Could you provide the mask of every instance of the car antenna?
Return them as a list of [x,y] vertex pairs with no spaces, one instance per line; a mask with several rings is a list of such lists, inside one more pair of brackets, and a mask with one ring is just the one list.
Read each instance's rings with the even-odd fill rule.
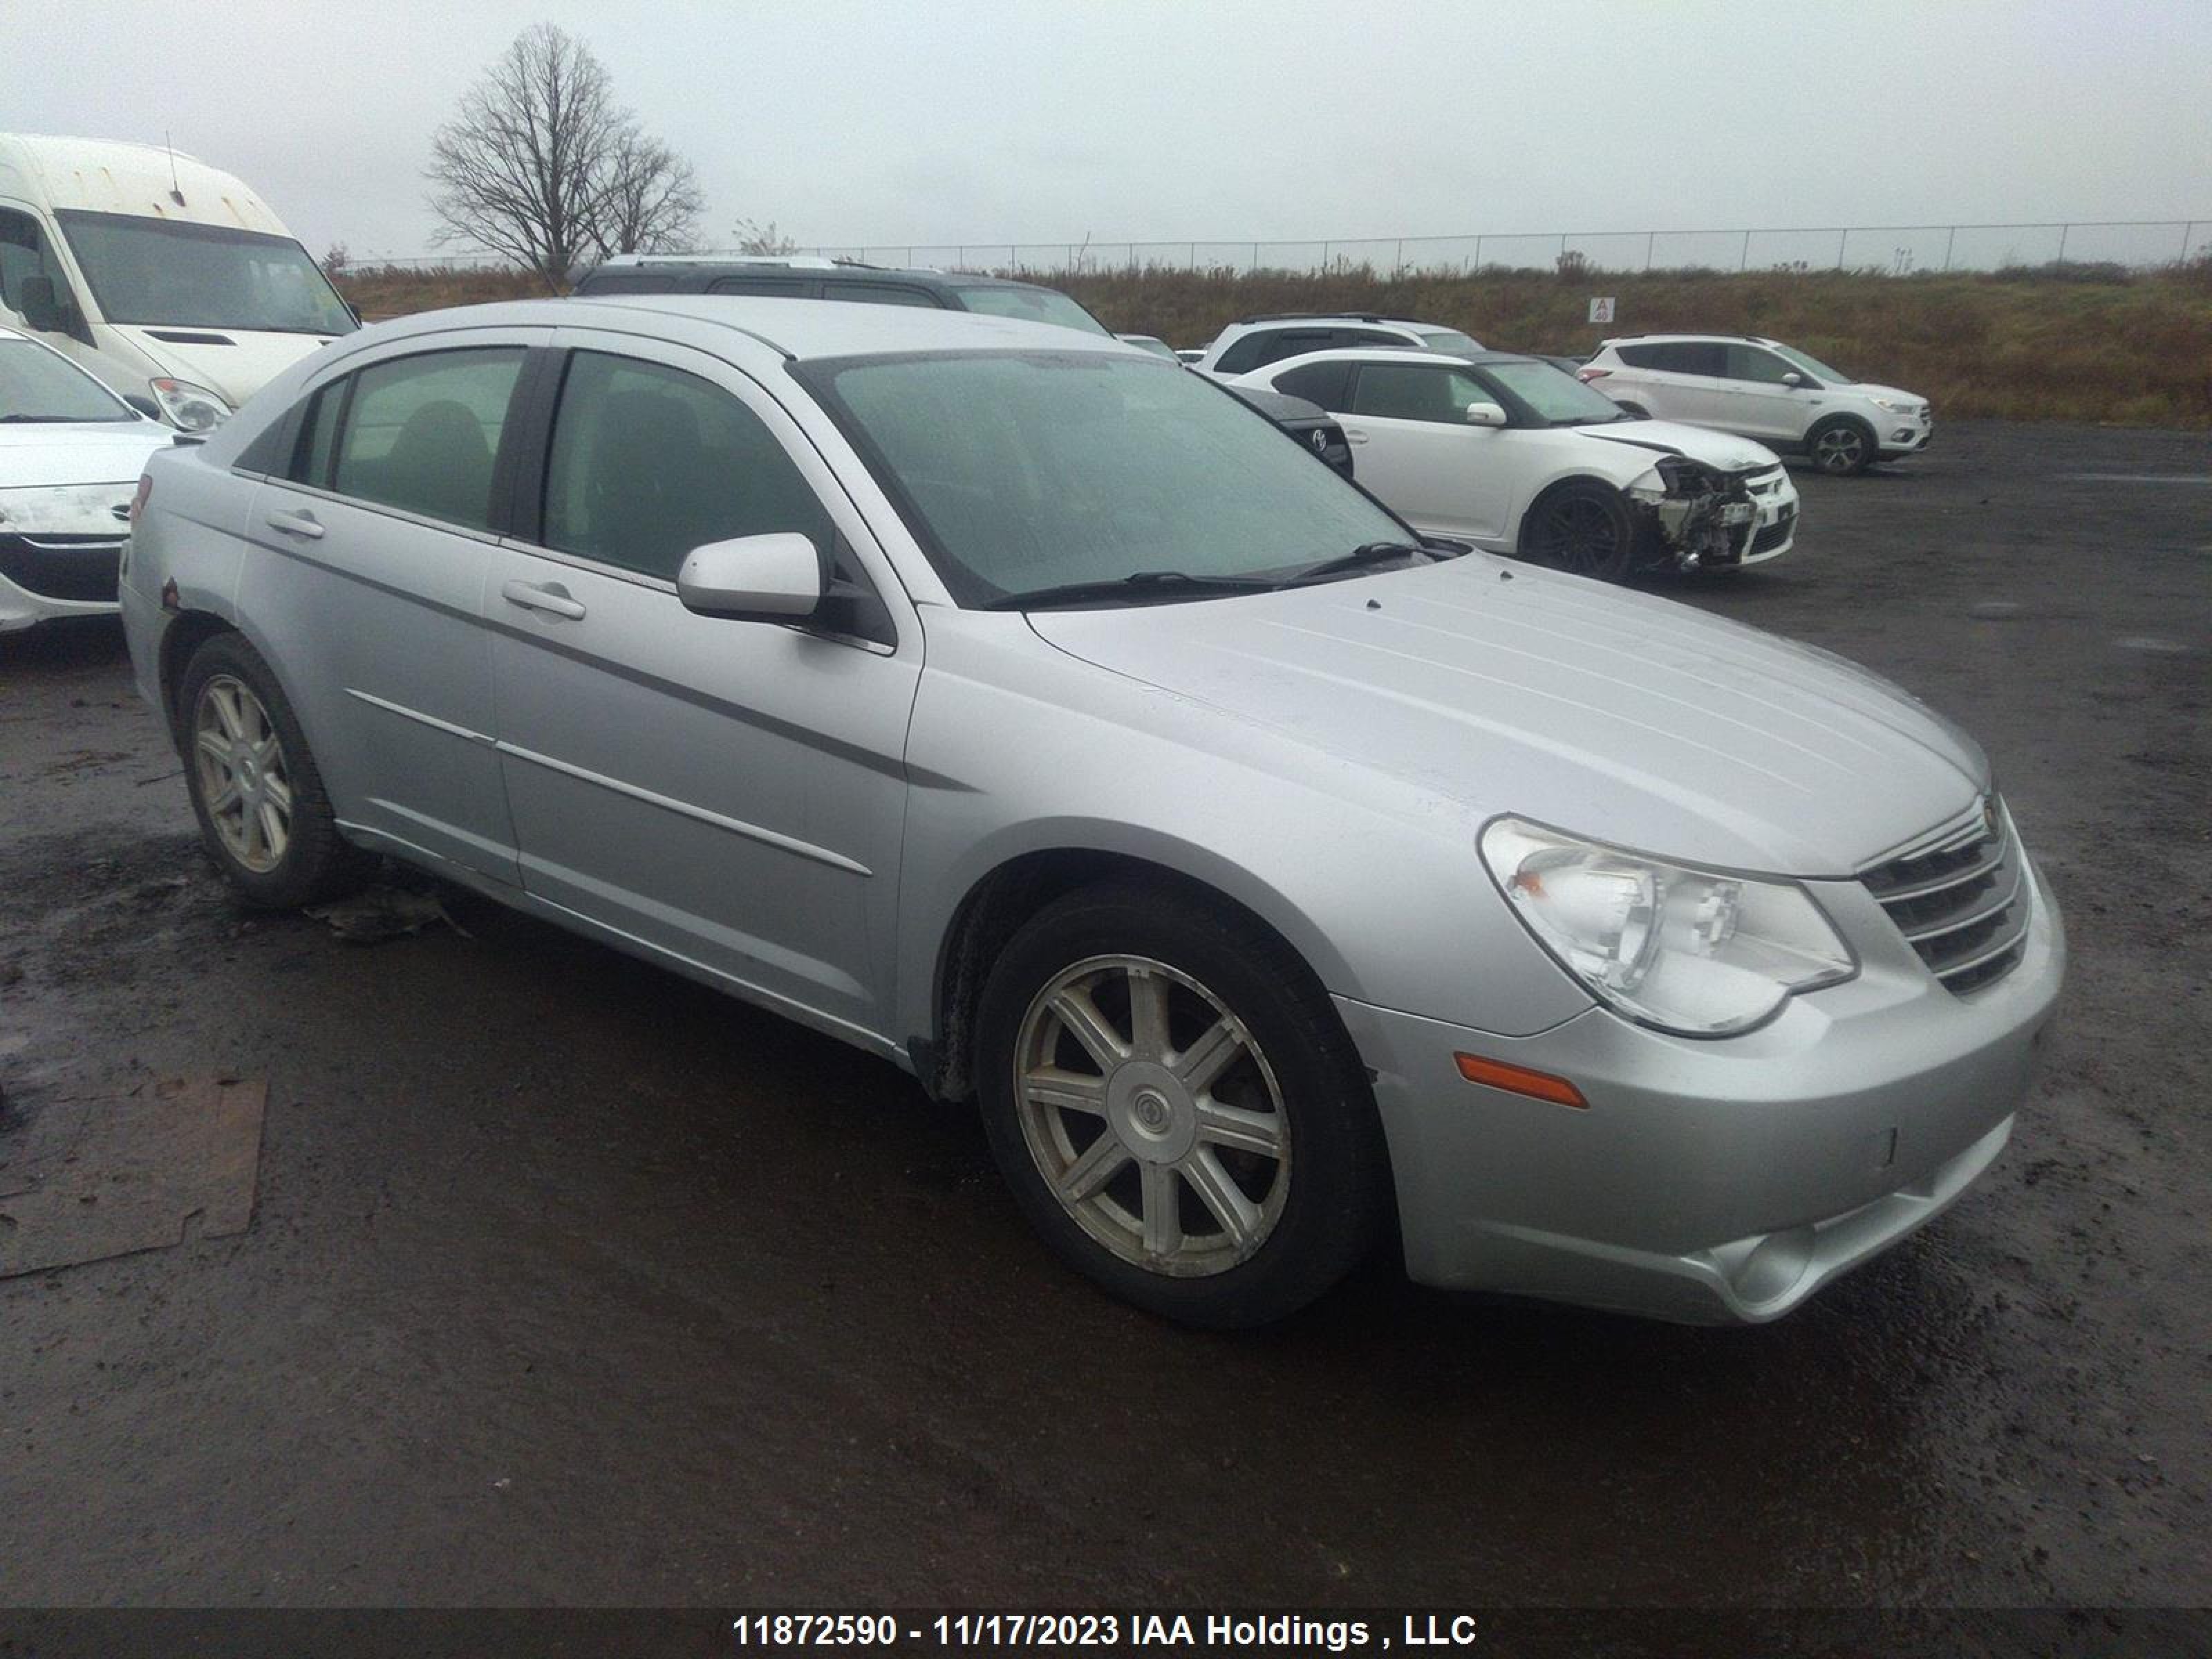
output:
[[165,128],[164,138],[172,171],[172,190],[169,197],[179,207],[186,205],[185,198],[182,195],[177,173],[176,160],[171,131]]

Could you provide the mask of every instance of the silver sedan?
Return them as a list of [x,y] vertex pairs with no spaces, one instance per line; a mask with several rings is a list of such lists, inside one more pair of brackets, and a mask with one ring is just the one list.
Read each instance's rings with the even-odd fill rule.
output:
[[389,856],[774,1009],[891,1060],[941,1099],[975,1099],[1021,1208],[1067,1263],[1144,1308],[1215,1326],[1278,1318],[1321,1293],[1386,1237],[1417,1279],[1706,1322],[1771,1319],[1953,1202],[2003,1148],[2063,974],[2059,917],[1972,741],[1908,695],[1840,659],[1653,599],[1423,538],[1224,391],[1133,347],[1020,321],[916,309],[712,297],[476,307],[368,329],[301,362],[205,441],[155,455],[142,483],[120,595],[139,686],[171,720],[208,850],[249,902],[289,906],[336,893]]

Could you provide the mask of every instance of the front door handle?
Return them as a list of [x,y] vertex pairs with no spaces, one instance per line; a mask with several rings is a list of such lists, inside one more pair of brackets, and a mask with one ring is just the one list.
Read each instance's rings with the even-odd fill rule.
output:
[[586,606],[571,597],[558,585],[537,586],[519,580],[508,580],[502,585],[501,592],[503,599],[517,605],[545,612],[570,620],[580,619],[587,614]]
[[319,525],[312,514],[304,511],[271,510],[265,514],[265,521],[270,526],[287,534],[307,539],[320,539],[325,533],[325,527]]
[[1357,445],[1369,443],[1369,436],[1364,430],[1347,429],[1346,434],[1348,443]]

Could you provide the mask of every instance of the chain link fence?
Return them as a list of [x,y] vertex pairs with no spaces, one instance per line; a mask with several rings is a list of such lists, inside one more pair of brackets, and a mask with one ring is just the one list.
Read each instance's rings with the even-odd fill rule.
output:
[[[796,248],[795,252],[883,265],[1050,275],[1155,270],[1320,274],[1369,270],[1388,276],[1462,276],[1486,270],[1565,270],[1592,274],[1650,271],[1855,270],[1900,276],[1954,270],[1985,272],[2076,265],[2148,270],[2212,256],[2212,220],[1498,234],[1458,236],[1278,240],[1071,241],[871,244]],[[489,254],[449,253],[404,256],[359,255],[350,262],[360,267],[473,270],[504,268],[508,263]]]

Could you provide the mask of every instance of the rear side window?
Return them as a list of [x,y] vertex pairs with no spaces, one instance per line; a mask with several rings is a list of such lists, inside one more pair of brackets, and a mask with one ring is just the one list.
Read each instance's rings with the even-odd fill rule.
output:
[[1619,345],[1615,349],[1616,354],[1624,364],[1636,368],[1656,368],[1662,367],[1661,356],[1663,348],[1650,344]]
[[548,547],[672,581],[690,550],[710,542],[777,531],[805,533],[820,551],[833,547],[834,529],[826,510],[775,437],[756,415],[730,392],[696,376],[657,363],[581,350],[571,358],[557,407],[545,480],[543,540]]
[[929,294],[921,289],[896,284],[849,282],[823,283],[822,297],[848,301],[938,308],[938,301]]
[[1311,364],[1286,372],[1274,380],[1275,389],[1285,393],[1308,399],[1331,411],[1343,412],[1347,407],[1347,393],[1352,364],[1339,362]]
[[351,382],[348,380],[332,383],[319,390],[310,398],[301,420],[291,461],[283,474],[291,481],[324,489],[330,488],[337,428]]
[[1256,331],[1243,336],[1231,343],[1213,365],[1215,373],[1224,374],[1243,374],[1273,359],[1263,355],[1277,336],[1276,331]]
[[1665,371],[1717,378],[1726,372],[1725,348],[1718,342],[1669,342],[1652,348],[1659,356],[1651,366]]
[[[494,464],[526,352],[520,346],[456,349],[393,360],[357,372],[340,416],[329,486],[338,493],[477,530],[491,528]],[[312,473],[331,392],[326,388],[302,429],[302,454]]]
[[706,290],[714,294],[799,298],[818,297],[818,287],[815,283],[763,277],[726,276],[715,279]]

